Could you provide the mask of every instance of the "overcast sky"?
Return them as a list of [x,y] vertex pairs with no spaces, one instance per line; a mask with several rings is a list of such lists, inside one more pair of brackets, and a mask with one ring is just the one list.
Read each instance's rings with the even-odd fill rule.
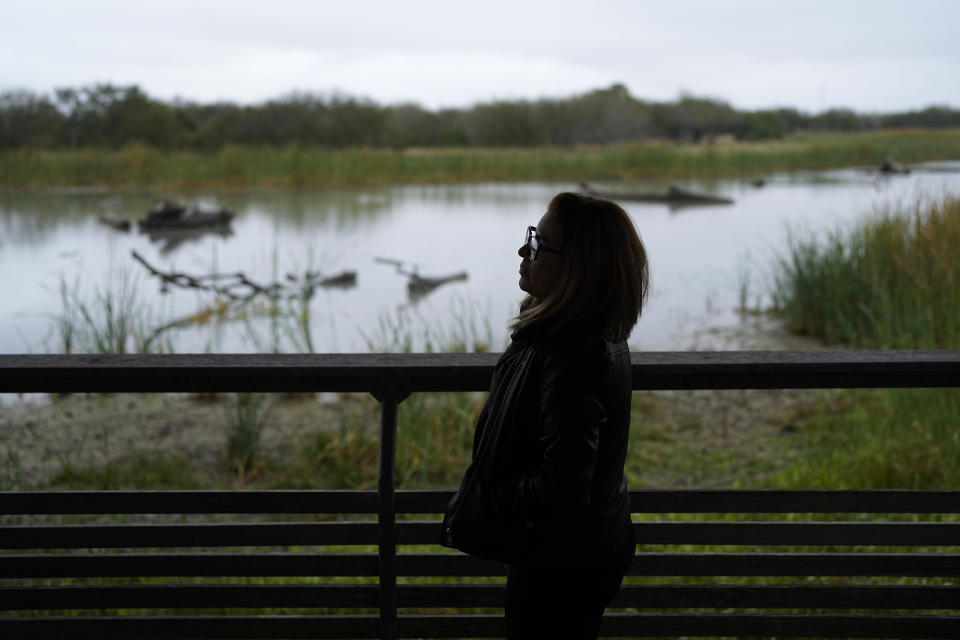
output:
[[865,112],[889,112],[945,103],[960,108],[960,0],[680,0],[634,1],[414,0],[379,2],[367,0],[271,0],[267,1],[171,0],[144,2],[138,0],[0,0],[0,89],[25,88],[40,92],[95,83],[137,84],[155,98],[254,103],[298,90],[319,93],[335,90],[385,103],[412,101],[428,107],[461,106],[494,99],[562,97],[622,81],[635,97],[668,101],[683,92],[725,99],[740,109],[791,105],[811,112],[841,105]]

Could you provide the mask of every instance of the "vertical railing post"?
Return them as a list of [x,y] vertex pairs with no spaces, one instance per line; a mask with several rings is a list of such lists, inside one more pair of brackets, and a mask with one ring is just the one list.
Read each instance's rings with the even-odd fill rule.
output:
[[381,640],[395,640],[397,636],[397,616],[396,593],[397,563],[396,549],[397,545],[395,490],[395,469],[398,405],[407,395],[402,395],[395,389],[384,389],[374,393],[381,405],[381,421],[378,478],[378,547],[379,560],[380,636]]

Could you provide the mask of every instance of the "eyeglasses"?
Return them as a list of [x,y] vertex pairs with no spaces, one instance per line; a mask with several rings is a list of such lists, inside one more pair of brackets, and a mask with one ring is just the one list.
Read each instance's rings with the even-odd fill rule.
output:
[[553,249],[544,245],[541,238],[536,232],[536,227],[532,226],[528,226],[526,233],[525,245],[528,251],[527,255],[527,259],[532,262],[536,260],[540,252],[543,251],[560,255],[564,255],[563,251]]

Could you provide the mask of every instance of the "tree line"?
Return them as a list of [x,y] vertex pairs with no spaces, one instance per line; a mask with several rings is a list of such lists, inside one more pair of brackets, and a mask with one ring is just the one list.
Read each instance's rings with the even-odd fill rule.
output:
[[248,106],[224,102],[205,104],[180,100],[167,102],[152,98],[136,86],[97,85],[56,89],[50,96],[25,90],[0,91],[0,149],[116,148],[136,142],[164,149],[216,150],[226,145],[384,148],[464,146],[486,147],[601,144],[652,138],[697,141],[727,135],[746,140],[775,139],[796,131],[851,131],[903,127],[960,127],[960,109],[942,106],[891,114],[865,114],[846,109],[833,109],[812,115],[790,107],[754,111],[738,110],[723,100],[685,95],[672,102],[652,102],[633,97],[621,83],[566,98],[494,101],[463,108],[429,110],[413,103],[381,105],[370,100],[341,94],[291,93],[283,97]]

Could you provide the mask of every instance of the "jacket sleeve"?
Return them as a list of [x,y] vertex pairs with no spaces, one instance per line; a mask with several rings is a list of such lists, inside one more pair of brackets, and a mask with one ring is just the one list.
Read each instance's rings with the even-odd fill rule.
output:
[[603,351],[597,351],[595,342],[552,351],[544,359],[539,389],[538,442],[542,455],[532,468],[504,489],[503,504],[518,517],[529,522],[559,513],[569,516],[586,510],[589,504],[591,483],[598,457],[600,427],[607,417],[598,395],[607,378],[609,366]]

